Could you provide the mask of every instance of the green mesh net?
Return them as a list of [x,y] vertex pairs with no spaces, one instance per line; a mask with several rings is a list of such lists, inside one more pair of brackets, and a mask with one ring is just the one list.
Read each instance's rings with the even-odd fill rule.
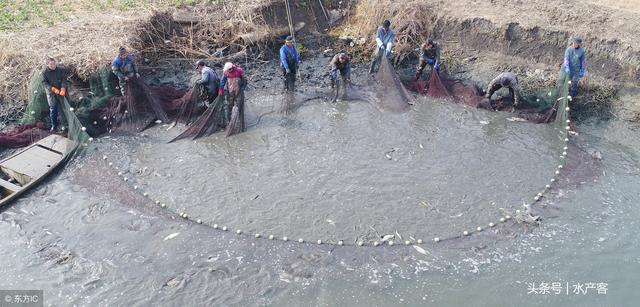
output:
[[[89,80],[90,91],[88,95],[82,97],[74,107],[66,98],[58,101],[59,114],[58,118],[60,130],[80,148],[85,148],[88,144],[90,138],[89,134],[96,135],[103,132],[105,124],[98,122],[101,112],[108,104],[111,97],[116,93],[117,80],[108,68],[104,68],[92,76]],[[51,127],[51,121],[49,115],[49,107],[46,96],[46,92],[42,83],[42,75],[38,72],[32,76],[28,87],[29,93],[29,99],[24,116],[21,121],[21,125],[34,125],[37,123],[43,123],[45,127]]]

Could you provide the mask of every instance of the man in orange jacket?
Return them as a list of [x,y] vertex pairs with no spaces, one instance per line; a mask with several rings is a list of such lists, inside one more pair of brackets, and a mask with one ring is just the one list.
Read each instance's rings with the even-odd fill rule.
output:
[[48,104],[50,108],[51,132],[56,132],[58,125],[58,99],[63,99],[67,95],[68,81],[67,83],[68,71],[62,67],[58,66],[55,59],[49,58],[47,61],[46,66],[42,72],[42,83],[44,87]]

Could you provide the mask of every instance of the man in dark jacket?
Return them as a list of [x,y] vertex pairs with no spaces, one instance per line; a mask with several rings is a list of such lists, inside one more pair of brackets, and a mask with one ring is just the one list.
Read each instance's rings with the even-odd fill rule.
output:
[[111,67],[113,73],[118,77],[120,90],[123,96],[125,95],[126,84],[129,79],[134,77],[139,78],[140,76],[137,65],[133,57],[124,47],[120,47],[118,54],[116,56],[112,62]]
[[299,62],[299,55],[297,51],[293,37],[289,36],[285,39],[285,43],[280,49],[280,56],[281,66],[283,70],[285,82],[285,90],[291,92],[295,91],[295,86],[296,76],[298,68]]
[[215,71],[210,67],[205,65],[204,60],[200,60],[195,63],[195,68],[197,72],[201,74],[200,79],[196,81],[196,85],[202,85],[205,91],[207,96],[207,100],[209,105],[217,98],[218,94],[218,77]]
[[339,72],[345,85],[350,82],[350,74],[351,72],[350,59],[348,55],[344,53],[339,53],[334,56],[330,63],[331,69],[330,73],[331,79],[331,87],[333,88],[338,77],[338,72]]
[[53,132],[57,131],[58,123],[58,99],[63,99],[67,94],[68,83],[66,79],[68,76],[68,71],[62,67],[58,67],[55,59],[49,58],[47,61],[46,66],[42,72],[42,83],[45,90],[47,101],[50,108],[51,130]]
[[439,44],[435,42],[431,39],[430,39],[421,46],[421,53],[419,65],[416,72],[416,79],[420,78],[425,67],[429,65],[439,73],[440,55],[440,48]]
[[513,98],[514,102],[514,106],[519,105],[521,94],[521,89],[518,83],[518,79],[516,75],[510,72],[504,72],[500,74],[490,82],[486,92],[485,99],[491,99],[491,97],[495,92],[503,87],[508,88]]

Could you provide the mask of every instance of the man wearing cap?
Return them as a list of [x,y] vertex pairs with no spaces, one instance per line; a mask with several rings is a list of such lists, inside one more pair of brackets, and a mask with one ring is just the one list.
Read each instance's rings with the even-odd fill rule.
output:
[[198,60],[194,65],[197,72],[201,74],[201,78],[194,83],[197,85],[202,85],[206,93],[208,105],[211,105],[218,95],[218,78],[216,73],[213,69],[208,66],[206,66],[204,60]]
[[369,73],[374,73],[379,69],[379,65],[383,55],[389,58],[391,57],[393,42],[395,34],[390,28],[390,20],[384,20],[381,26],[377,29],[376,36],[376,42],[378,47],[375,52],[373,61],[372,61]]
[[45,90],[48,104],[50,108],[51,132],[56,132],[58,125],[58,99],[64,99],[67,93],[68,83],[66,79],[68,76],[68,71],[62,67],[58,66],[55,59],[49,58],[47,61],[46,66],[41,73],[42,77],[42,83]]
[[218,95],[222,95],[226,85],[228,94],[226,98],[227,106],[227,121],[231,120],[232,111],[234,106],[238,106],[238,111],[241,127],[241,131],[245,131],[244,120],[244,93],[247,83],[243,69],[230,62],[226,62],[223,68],[223,76],[220,81],[220,85]]
[[504,72],[500,74],[490,82],[486,92],[485,98],[490,99],[493,94],[498,90],[504,87],[508,88],[513,98],[514,102],[514,106],[518,106],[521,94],[521,90],[518,83],[518,79],[516,75],[510,72]]
[[421,55],[419,64],[416,73],[416,79],[420,78],[425,67],[429,65],[439,73],[440,53],[440,48],[439,44],[435,42],[431,39],[428,39],[427,42],[422,44],[421,49]]
[[295,88],[296,74],[298,69],[299,61],[299,55],[295,46],[294,42],[293,37],[289,36],[286,39],[285,43],[280,49],[280,55],[281,65],[284,73],[285,85],[285,91],[293,92]]
[[571,90],[570,94],[573,98],[577,95],[578,89],[578,81],[584,77],[585,73],[585,52],[582,46],[582,41],[581,37],[577,36],[573,40],[572,45],[567,48],[564,55],[564,59],[562,67],[564,76],[568,77],[571,81]]
[[334,56],[330,63],[331,71],[330,70],[331,83],[331,87],[333,88],[338,77],[338,72],[339,72],[345,85],[350,82],[350,75],[351,71],[350,60],[349,56],[345,53],[339,53]]
[[137,65],[133,57],[124,47],[120,47],[118,53],[112,62],[111,67],[113,73],[118,77],[120,89],[123,97],[125,94],[126,84],[128,80],[134,77],[139,78],[140,76]]

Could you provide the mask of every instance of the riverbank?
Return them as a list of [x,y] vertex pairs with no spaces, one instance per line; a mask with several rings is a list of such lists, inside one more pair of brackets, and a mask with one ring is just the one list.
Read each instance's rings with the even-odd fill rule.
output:
[[[584,37],[587,54],[587,77],[581,84],[585,96],[576,100],[576,111],[583,110],[584,117],[619,118],[631,121],[640,120],[640,104],[634,91],[640,80],[640,45],[635,38],[640,30],[640,12],[623,1],[581,3],[565,0],[558,4],[547,4],[543,1],[521,3],[507,0],[493,1],[484,0],[468,2],[412,1],[400,3],[389,1],[326,1],[324,7],[315,2],[292,2],[293,25],[300,30],[298,41],[304,45],[313,37],[322,37],[327,30],[331,31],[326,48],[351,52],[356,60],[367,61],[374,46],[373,33],[380,20],[390,18],[397,35],[394,60],[399,66],[412,67],[416,61],[415,49],[428,36],[440,41],[449,73],[461,79],[472,80],[483,87],[494,75],[506,70],[516,72],[520,77],[526,92],[554,84],[565,47],[572,36],[578,34]],[[41,69],[41,63],[48,56],[54,56],[71,69],[81,82],[108,64],[119,46],[128,46],[147,67],[162,68],[164,58],[206,59],[219,64],[227,60],[268,59],[273,58],[278,36],[285,35],[288,29],[283,3],[273,1],[243,1],[226,2],[182,1],[141,2],[134,5],[124,5],[122,1],[115,1],[108,6],[100,3],[89,6],[71,1],[65,1],[68,8],[58,13],[63,16],[48,23],[36,19],[22,28],[14,27],[0,33],[0,63],[3,68],[0,72],[0,116],[3,121],[19,118],[29,95],[28,80]],[[55,45],[42,37],[57,37]],[[537,14],[519,14],[523,11],[535,11]]]

